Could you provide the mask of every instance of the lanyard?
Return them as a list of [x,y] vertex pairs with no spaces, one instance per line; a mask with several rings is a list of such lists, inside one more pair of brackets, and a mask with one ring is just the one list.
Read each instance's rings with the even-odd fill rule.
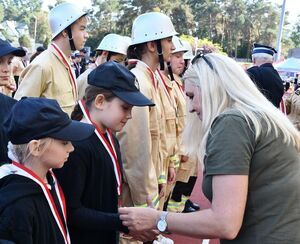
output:
[[92,120],[89,113],[88,109],[86,108],[84,100],[83,99],[78,102],[78,103],[83,113],[86,120],[91,124],[95,126],[95,132],[97,136],[104,146],[111,158],[113,164],[114,170],[115,175],[117,183],[117,187],[118,195],[121,195],[122,190],[121,185],[122,180],[121,175],[120,165],[119,164],[115,148],[111,131],[107,128],[107,133],[109,141],[108,142],[103,133],[98,127]]
[[[64,195],[62,190],[59,185],[58,187],[57,181],[52,171],[50,169],[49,171],[55,183],[55,189],[57,196],[59,200],[60,206],[62,210],[64,219],[61,219],[61,216],[60,216],[53,198],[47,186],[39,176],[38,176],[32,171],[19,163],[13,161],[11,167],[13,168],[13,172],[16,174],[21,175],[30,179],[34,181],[40,186],[43,191],[55,220],[60,230],[66,244],[70,244],[70,239],[68,231],[65,227],[66,225],[67,227],[66,220],[66,207]],[[65,226],[64,227],[63,221],[65,222]]]
[[176,111],[177,111],[177,107],[176,107],[174,99],[172,99],[171,94],[171,92],[167,84],[160,71],[157,68],[157,71],[156,71],[158,74],[160,78],[161,79],[159,79],[164,90],[166,94],[171,105],[172,105],[175,110]]
[[76,101],[78,97],[77,85],[76,80],[72,71],[72,69],[69,63],[66,59],[65,57],[59,48],[55,43],[51,43],[52,47],[56,50],[60,58],[64,64],[68,69],[69,76],[71,79],[71,85],[73,89],[72,90],[73,96]]
[[175,78],[175,83],[176,83],[184,99],[186,99],[186,97],[183,90],[182,85],[179,84],[176,80]]

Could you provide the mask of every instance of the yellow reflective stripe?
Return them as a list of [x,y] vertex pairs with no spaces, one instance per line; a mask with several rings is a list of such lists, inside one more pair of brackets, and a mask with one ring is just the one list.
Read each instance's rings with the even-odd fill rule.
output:
[[139,204],[141,205],[135,204],[135,207],[147,207],[147,206],[146,202],[145,204]]
[[171,155],[170,159],[173,163],[175,168],[178,168],[180,164],[180,158],[177,154],[172,156]]
[[177,202],[171,199],[170,199],[168,203],[167,210],[168,208],[168,211],[174,212],[178,212],[180,207],[181,207],[181,202]]
[[[159,196],[157,195],[152,199],[152,203],[155,209],[156,208],[157,210],[159,203]],[[143,204],[134,204],[135,207],[148,207],[147,203]]]
[[167,182],[166,179],[159,179],[158,182],[158,184],[165,184]]
[[179,207],[181,202],[177,202],[179,203],[174,203],[170,204],[169,202],[168,207]]
[[159,176],[158,181],[159,184],[163,184],[167,182],[166,176],[165,172],[161,172],[163,173]]
[[186,202],[186,201],[190,198],[184,195],[182,195],[181,200],[181,206],[184,206]]

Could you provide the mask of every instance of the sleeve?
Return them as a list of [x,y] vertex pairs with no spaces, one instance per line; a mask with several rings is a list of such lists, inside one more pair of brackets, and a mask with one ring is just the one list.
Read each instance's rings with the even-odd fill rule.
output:
[[32,230],[33,222],[33,218],[29,215],[27,211],[24,211],[24,207],[14,207],[14,205],[11,205],[6,208],[2,213],[0,219],[0,239],[12,241],[15,243],[21,243],[32,244],[33,242],[33,228]]
[[50,83],[50,77],[51,77],[48,73],[48,71],[44,69],[44,67],[39,64],[31,64],[23,70],[19,79],[19,87],[16,92],[15,97],[15,99],[20,100],[23,96],[34,97],[41,97],[41,96],[46,89],[48,84]]
[[206,175],[248,175],[249,173],[250,164],[255,145],[255,136],[253,130],[252,131],[245,119],[239,116],[231,115],[221,115],[213,122],[206,146],[206,155],[204,161]]
[[81,229],[90,230],[116,230],[128,233],[127,227],[123,226],[118,214],[116,213],[109,213],[103,212],[85,207],[81,201],[84,193],[85,185],[86,178],[89,177],[88,172],[88,165],[91,159],[91,154],[87,145],[81,147],[75,146],[75,150],[70,155],[68,160],[62,169],[56,170],[54,171],[63,190],[65,196],[68,209],[67,213],[68,215],[68,224]]

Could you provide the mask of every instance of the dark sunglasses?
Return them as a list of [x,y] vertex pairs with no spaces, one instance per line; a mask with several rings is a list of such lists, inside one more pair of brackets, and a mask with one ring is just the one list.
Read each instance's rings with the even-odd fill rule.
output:
[[203,58],[204,60],[213,72],[214,70],[213,65],[211,63],[205,56],[206,55],[202,52],[198,53],[192,60],[191,63],[193,64],[199,59]]

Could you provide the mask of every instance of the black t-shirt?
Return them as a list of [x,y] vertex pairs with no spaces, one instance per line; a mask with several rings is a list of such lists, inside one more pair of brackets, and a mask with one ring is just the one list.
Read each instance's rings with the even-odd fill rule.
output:
[[6,118],[14,104],[18,101],[14,99],[5,95],[0,93],[0,107],[1,105],[0,112],[0,165],[5,164],[3,163],[8,163],[9,161],[7,154],[7,147],[8,141],[7,136],[3,128],[3,124]]
[[247,71],[250,77],[255,83],[261,92],[265,95],[268,100],[274,104],[274,106],[278,107],[279,109],[280,102],[284,93],[284,89],[283,82],[278,73],[274,68],[272,64],[268,63],[259,66],[254,66],[248,69]]
[[[117,184],[112,161],[108,153],[95,133],[87,139],[79,142],[73,142],[75,150],[70,155],[68,160],[62,169],[54,171],[63,189],[66,198],[68,218],[68,223],[72,244],[87,243],[91,244],[95,243],[108,244],[118,243],[118,231],[127,232],[127,228],[123,226],[118,214],[118,201]],[[116,138],[114,138],[118,158],[121,159],[118,142]]]

